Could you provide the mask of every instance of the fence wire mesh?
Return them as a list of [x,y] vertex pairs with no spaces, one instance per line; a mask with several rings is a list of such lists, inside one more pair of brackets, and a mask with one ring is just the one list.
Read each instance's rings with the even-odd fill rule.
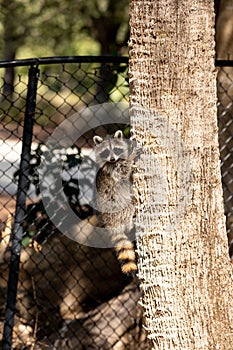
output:
[[[109,102],[115,105],[121,103],[128,104],[127,59],[123,58],[73,59],[67,63],[66,60],[56,58],[56,62],[33,62],[32,68],[41,70],[36,85],[36,106],[34,111],[27,106],[28,100],[35,98],[28,93],[29,86],[27,62],[14,69],[14,82],[11,86],[9,75],[11,67],[1,71],[1,142],[1,242],[0,281],[1,315],[0,330],[3,335],[2,345],[4,349],[147,349],[141,320],[142,316],[137,306],[139,295],[137,283],[129,277],[123,275],[112,248],[103,249],[81,244],[61,233],[49,218],[41,198],[41,189],[39,176],[37,171],[41,164],[41,154],[45,152],[47,140],[60,125],[72,115],[78,115],[77,134],[83,134],[64,151],[61,147],[56,150],[55,163],[62,163],[62,184],[67,201],[73,212],[79,216],[82,231],[86,234],[85,224],[88,220],[93,223],[95,219],[91,206],[86,203],[92,184],[92,175],[87,173],[81,195],[80,190],[82,179],[77,179],[77,171],[84,157],[88,157],[85,165],[91,173],[94,161],[86,155],[93,145],[92,138],[95,133],[102,134],[111,133],[122,126],[127,137],[128,129],[126,123],[122,123],[121,110],[119,112],[119,119],[100,121],[93,127],[90,117],[79,112],[99,105],[108,106]],[[18,277],[17,272],[12,276],[19,279],[16,291],[16,308],[14,308],[14,293],[9,295],[10,289],[9,265],[18,258],[18,245],[22,237],[22,243]],[[15,243],[12,243],[12,226],[17,226],[15,212],[17,205],[22,217],[22,231]],[[26,147],[31,146],[30,158],[23,171],[20,162],[22,148],[22,140]],[[46,183],[46,173],[43,178],[48,197],[56,196],[56,184],[52,181]],[[27,169],[29,183],[17,188],[22,171],[24,175]],[[32,141],[30,146],[30,131],[24,134],[32,115],[34,119]],[[13,268],[17,270],[17,263]],[[9,309],[9,314],[4,311]]]
[[[78,123],[69,129],[71,142],[65,151],[60,147],[50,159],[52,163],[62,163],[62,184],[68,205],[81,220],[80,225],[84,235],[92,233],[87,230],[86,222],[95,223],[95,216],[89,202],[91,196],[93,160],[88,155],[85,164],[85,184],[77,175],[81,163],[93,145],[92,141],[93,135],[111,133],[121,127],[128,136],[129,131],[124,112],[120,107],[116,117],[102,120],[93,125],[89,114],[100,104],[105,106],[105,114],[109,115],[109,102],[117,105],[123,103],[128,104],[127,59],[95,58],[57,58],[48,60],[25,61],[20,64],[12,63],[1,69],[1,128],[0,155],[1,159],[0,210],[1,237],[0,252],[0,327],[3,349],[93,349],[140,350],[149,349],[142,326],[142,315],[137,303],[140,296],[137,283],[129,277],[123,275],[113,249],[88,246],[74,240],[61,233],[46,212],[40,191],[45,187],[46,195],[56,198],[57,186],[44,172],[41,187],[41,176],[38,171],[41,166],[41,157],[43,152],[49,153],[46,143],[57,128],[74,115],[78,115]],[[232,201],[233,177],[232,160],[233,73],[231,67],[220,67],[218,75],[218,94],[219,136],[225,207],[229,240],[233,224]],[[35,68],[35,74],[40,70],[38,82],[32,79],[32,83],[36,89],[36,102],[35,109],[30,109],[35,100],[27,91],[33,90],[28,81],[28,67]],[[22,174],[22,140],[24,140],[26,169],[28,182],[19,185],[19,179]],[[15,255],[13,267],[18,284],[12,294],[8,267],[12,264],[12,254]],[[19,255],[17,241],[12,243],[12,231],[18,224],[22,229],[18,238],[21,248],[21,255],[17,265]],[[30,143],[30,122],[32,115],[34,120],[32,138]],[[15,213],[17,207],[22,220],[18,223]],[[74,142],[72,132],[82,135]],[[30,159],[26,158],[30,147]],[[14,308],[14,296],[17,300]],[[62,211],[57,214],[62,218]],[[80,112],[88,110],[87,114]]]
[[233,61],[218,62],[223,66],[219,67],[217,78],[218,107],[218,116],[219,138],[219,142],[221,161],[222,184],[223,186],[224,203],[226,219],[226,224],[229,247],[229,252],[231,259],[233,256]]

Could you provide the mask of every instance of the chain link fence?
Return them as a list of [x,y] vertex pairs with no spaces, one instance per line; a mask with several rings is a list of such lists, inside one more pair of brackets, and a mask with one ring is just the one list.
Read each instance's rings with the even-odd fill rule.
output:
[[[91,246],[78,241],[61,232],[46,211],[41,191],[45,191],[47,197],[55,198],[58,190],[55,179],[50,179],[47,171],[40,175],[42,154],[50,154],[49,143],[63,136],[66,129],[64,148],[58,147],[50,158],[56,169],[58,164],[62,164],[62,186],[66,199],[58,203],[60,221],[65,221],[63,206],[64,202],[80,220],[76,225],[76,229],[85,237],[93,234],[88,223],[95,227],[96,218],[90,203],[93,184],[93,160],[89,153],[93,145],[92,139],[95,134],[103,136],[107,133],[113,134],[119,127],[124,131],[125,137],[129,136],[128,99],[128,58],[84,57],[56,57],[58,58],[26,60],[1,63],[1,102],[0,106],[1,124],[0,129],[1,137],[0,146],[1,168],[0,215],[1,233],[0,256],[0,319],[1,345],[3,349],[91,349],[140,350],[149,349],[142,326],[142,315],[138,303],[140,297],[137,282],[129,276],[123,275],[113,249]],[[225,206],[229,240],[233,221],[232,208],[232,163],[233,72],[232,67],[220,67],[218,75],[218,99],[219,133]],[[83,178],[76,176],[82,165]]]
[[226,224],[229,247],[229,252],[231,259],[233,256],[233,61],[217,61],[216,64],[218,68],[217,83],[218,105],[218,117],[219,137],[219,141],[221,161],[221,168],[223,189],[225,213],[226,217]]
[[[1,71],[1,89],[2,93],[0,110],[1,118],[1,205],[0,296],[1,300],[0,327],[3,349],[147,349],[145,335],[142,329],[142,316],[137,304],[139,297],[138,285],[131,277],[123,275],[113,249],[96,247],[84,244],[61,233],[46,212],[41,194],[42,187],[46,192],[46,197],[56,198],[57,193],[56,180],[48,178],[50,174],[39,175],[42,153],[50,154],[48,140],[58,131],[60,126],[65,129],[70,144],[56,149],[51,160],[55,165],[62,164],[62,184],[66,203],[75,215],[81,219],[74,226],[84,236],[93,234],[90,228],[95,226],[96,218],[92,208],[89,204],[93,178],[93,159],[88,155],[93,145],[92,140],[95,134],[103,136],[120,128],[124,129],[125,137],[129,136],[128,117],[124,115],[128,107],[127,58],[83,57],[66,57],[3,63]],[[60,221],[65,221],[63,203],[56,203],[59,210]],[[85,172],[83,178],[76,177],[82,163]],[[66,129],[66,120],[71,121]]]

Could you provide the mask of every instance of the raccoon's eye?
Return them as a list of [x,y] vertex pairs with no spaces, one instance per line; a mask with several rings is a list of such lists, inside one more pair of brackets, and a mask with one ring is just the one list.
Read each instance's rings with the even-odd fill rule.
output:
[[107,149],[103,151],[100,153],[101,158],[105,159],[108,158],[109,154],[110,156],[110,151]]
[[113,151],[115,152],[113,153],[119,156],[123,153],[123,152],[122,148],[119,148],[115,147]]

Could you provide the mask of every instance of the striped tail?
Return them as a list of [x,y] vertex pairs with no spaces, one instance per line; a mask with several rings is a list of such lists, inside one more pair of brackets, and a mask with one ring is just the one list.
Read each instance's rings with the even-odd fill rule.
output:
[[117,257],[120,263],[122,272],[127,275],[133,275],[133,276],[137,273],[136,256],[134,246],[134,244],[129,240],[124,237],[120,238],[122,239],[118,239],[118,241],[116,244],[115,248],[117,255]]

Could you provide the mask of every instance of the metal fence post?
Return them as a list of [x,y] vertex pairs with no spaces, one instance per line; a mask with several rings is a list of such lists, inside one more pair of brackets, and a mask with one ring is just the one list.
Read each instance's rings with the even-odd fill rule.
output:
[[24,218],[26,201],[27,192],[29,185],[29,181],[28,177],[29,173],[30,156],[33,130],[33,118],[35,113],[36,103],[37,86],[39,74],[38,66],[32,66],[29,70],[27,95],[22,144],[22,149],[20,165],[20,171],[18,185],[16,204],[16,210],[13,231],[10,266],[8,282],[7,298],[4,327],[3,340],[2,344],[3,346],[2,350],[10,350],[12,346],[12,335],[14,323],[14,317],[16,305],[16,301],[18,278],[19,272],[21,248],[23,233],[22,222]]

